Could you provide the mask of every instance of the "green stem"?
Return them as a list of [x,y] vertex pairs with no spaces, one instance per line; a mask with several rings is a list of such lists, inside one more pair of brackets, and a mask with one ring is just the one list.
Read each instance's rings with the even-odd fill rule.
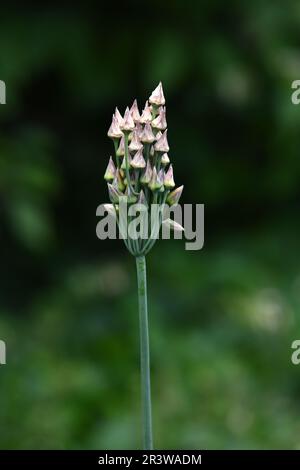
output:
[[153,449],[152,432],[151,398],[150,373],[150,363],[149,340],[148,323],[147,300],[147,289],[146,266],[146,260],[144,256],[136,257],[137,276],[138,288],[139,311],[140,331],[140,350],[141,372],[142,410],[143,408],[143,443],[145,451]]

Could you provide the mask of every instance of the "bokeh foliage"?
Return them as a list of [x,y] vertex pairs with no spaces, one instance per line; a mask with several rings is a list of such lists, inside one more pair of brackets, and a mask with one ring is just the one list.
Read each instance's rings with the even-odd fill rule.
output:
[[135,1],[114,9],[86,1],[82,7],[48,4],[22,7],[13,2],[1,9],[0,48],[0,77],[7,85],[7,104],[0,107],[0,167],[1,249],[0,338],[7,342],[7,365],[0,368],[0,448],[131,448],[140,446],[140,422],[138,326],[134,263],[120,241],[99,242],[95,234],[97,205],[107,200],[107,191],[102,177],[112,146],[105,135],[116,104],[123,110],[136,96],[141,106],[159,80],[163,81],[168,107],[170,158],[176,162],[176,183],[185,185],[183,202],[205,203],[205,248],[198,252],[185,252],[183,241],[158,242],[148,258],[155,442],[157,448],[300,448],[300,367],[290,364],[291,342],[300,337],[299,192],[300,165],[298,140],[300,120],[300,107],[291,105],[291,81],[300,78],[299,46],[300,6],[298,1],[167,1],[144,4]]

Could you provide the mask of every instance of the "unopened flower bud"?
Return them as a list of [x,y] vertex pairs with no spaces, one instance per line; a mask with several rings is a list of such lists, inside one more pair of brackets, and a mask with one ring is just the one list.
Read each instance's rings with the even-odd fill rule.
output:
[[137,103],[137,100],[135,99],[130,110],[131,115],[134,121],[135,122],[139,122],[140,118],[140,115]]
[[158,116],[151,122],[151,126],[154,128],[161,130],[165,130],[167,127],[167,125],[165,113],[165,109],[164,107],[160,107]]
[[140,140],[138,135],[138,131],[135,129],[133,132],[132,138],[131,142],[129,146],[130,151],[137,151],[144,147],[143,146]]
[[128,199],[128,203],[135,203],[137,201],[137,197],[134,195],[128,185],[125,192],[125,195]]
[[141,204],[147,206],[147,203],[144,192],[142,189],[139,194],[138,201],[137,200],[138,204]]
[[156,142],[154,146],[155,150],[159,152],[166,153],[169,151],[169,147],[167,139],[167,130],[165,130],[163,134],[161,136]]
[[108,137],[112,138],[113,139],[118,139],[122,137],[123,135],[123,134],[120,128],[117,120],[114,114],[113,116],[111,125],[107,133]]
[[167,203],[171,206],[178,204],[180,198],[184,187],[183,185],[177,188],[168,195],[167,199]]
[[120,129],[123,124],[124,120],[122,116],[117,107],[115,109],[115,117]]
[[143,131],[141,135],[140,140],[144,143],[152,143],[155,141],[155,137],[152,130],[150,123],[148,123],[150,122],[146,123]]
[[146,168],[141,178],[140,179],[141,183],[145,184],[149,184],[151,180],[152,172],[151,164],[150,163],[148,159],[146,166]]
[[161,162],[163,166],[165,166],[169,164],[170,162],[170,160],[167,153],[164,153],[161,158]]
[[104,176],[104,179],[107,181],[111,181],[114,179],[116,171],[115,165],[113,161],[112,157],[110,157],[109,162],[106,169]]
[[126,155],[125,154],[125,140],[123,135],[120,141],[119,146],[117,150],[116,154],[118,157]]
[[148,101],[146,101],[145,107],[142,113],[142,115],[140,119],[140,122],[144,124],[148,122],[151,122],[152,118],[151,110],[148,104]]
[[169,218],[163,221],[162,224],[170,230],[172,230],[175,232],[182,232],[184,231],[184,227],[180,225],[180,224]]
[[108,184],[108,190],[110,199],[112,203],[118,203],[119,201],[119,197],[124,195],[122,193],[122,192],[118,190],[115,186],[109,183]]
[[113,217],[116,217],[116,213],[115,208],[113,204],[111,204],[107,203],[103,205],[104,208],[108,213],[110,215]]
[[141,123],[139,122],[137,122],[135,128],[136,134],[137,132],[137,137],[140,139],[141,136],[143,131],[143,127]]
[[162,86],[162,85],[161,81],[159,84],[152,93],[149,99],[149,102],[157,106],[160,106],[165,104],[165,99]]
[[163,186],[164,182],[164,172],[162,168],[158,173],[158,183],[160,184],[161,188],[161,190],[164,190]]
[[121,130],[124,132],[128,133],[132,131],[134,129],[135,125],[129,109],[127,106],[125,113],[123,122],[120,126]]
[[[126,159],[124,155],[122,162],[121,167],[122,170],[126,170]],[[128,155],[128,167],[130,168],[132,160],[132,158],[129,152]]]
[[150,156],[153,157],[155,152],[154,150],[154,146],[152,145],[151,144],[150,151]]
[[148,185],[151,190],[154,191],[161,188],[163,184],[162,176],[159,176],[157,173],[156,167],[154,167],[152,171],[152,174],[151,179],[149,185]]
[[131,162],[131,166],[134,168],[139,169],[144,168],[146,167],[146,163],[143,156],[143,149],[141,149],[137,151],[133,158]]
[[170,165],[167,171],[164,175],[164,186],[168,189],[174,188],[175,186],[175,184],[173,174],[173,169],[172,165]]
[[125,187],[121,173],[118,168],[116,171],[115,177],[113,181],[113,186],[119,190],[120,192],[124,191]]

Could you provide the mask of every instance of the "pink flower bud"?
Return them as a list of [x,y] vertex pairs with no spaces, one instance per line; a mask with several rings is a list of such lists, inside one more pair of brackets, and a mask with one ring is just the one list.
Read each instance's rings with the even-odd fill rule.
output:
[[166,108],[163,107],[159,108],[159,113],[157,117],[151,122],[151,126],[154,128],[161,130],[165,130],[167,127],[167,125],[165,113],[165,109]]
[[173,174],[173,169],[172,165],[170,165],[167,171],[164,175],[164,186],[169,189],[170,189],[175,187],[175,184]]
[[162,86],[162,85],[161,81],[159,84],[152,93],[149,99],[149,102],[157,106],[160,106],[165,104],[165,99]]
[[131,142],[129,146],[130,151],[132,151],[132,152],[140,150],[143,146],[141,142],[139,137],[138,136],[138,132],[136,128],[133,132],[132,138]]
[[167,153],[164,153],[161,158],[161,162],[163,166],[165,166],[169,164],[170,162],[170,160]]
[[145,184],[149,184],[150,180],[151,180],[152,172],[151,164],[150,163],[148,159],[146,166],[146,168],[141,178],[140,179],[141,183]]
[[128,133],[132,131],[134,129],[135,125],[132,117],[128,107],[127,106],[125,113],[123,122],[120,126],[121,130]]
[[151,110],[148,104],[148,101],[146,101],[145,107],[142,113],[142,115],[140,119],[140,122],[144,124],[148,122],[151,122],[152,118]]
[[131,166],[134,168],[139,169],[144,168],[146,167],[146,163],[143,156],[143,150],[141,149],[137,151],[131,162]]
[[108,184],[108,191],[110,199],[112,203],[118,203],[119,201],[119,197],[124,195],[116,188],[116,187],[109,183]]
[[140,115],[137,103],[137,100],[135,99],[130,110],[131,115],[134,121],[135,122],[139,122],[140,118]]
[[[121,166],[122,171],[123,170],[127,169],[126,168],[126,159],[124,155]],[[128,153],[128,167],[130,168],[132,160],[130,153]]]
[[115,208],[113,204],[111,204],[107,203],[103,205],[104,208],[108,213],[110,215],[113,217],[116,217],[116,213]]
[[161,136],[156,142],[154,146],[155,150],[159,152],[166,153],[169,151],[169,147],[167,139],[167,130],[165,130],[163,134]]

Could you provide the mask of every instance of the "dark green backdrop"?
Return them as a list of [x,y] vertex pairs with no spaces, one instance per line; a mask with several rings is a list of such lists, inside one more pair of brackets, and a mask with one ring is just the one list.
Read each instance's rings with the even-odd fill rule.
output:
[[7,83],[7,105],[0,105],[0,338],[7,342],[7,365],[0,367],[0,448],[22,449],[53,448],[140,448],[139,356],[135,264],[120,241],[99,242],[95,235],[97,205],[108,200],[103,175],[113,144],[105,137],[115,105],[123,112],[136,96],[141,106],[161,79],[167,100],[170,158],[174,162],[176,183],[186,185],[182,202],[205,203],[205,248],[198,252],[185,251],[183,241],[163,241],[156,245],[148,258],[155,446],[161,448],[300,448],[300,366],[291,365],[291,341],[300,337],[299,190],[300,167],[299,148],[300,107],[291,105],[291,81],[300,78],[300,10],[298,1],[158,1],[146,2],[125,2],[105,7],[87,0],[80,6],[48,3],[38,6],[1,5],[0,36],[0,78]]

